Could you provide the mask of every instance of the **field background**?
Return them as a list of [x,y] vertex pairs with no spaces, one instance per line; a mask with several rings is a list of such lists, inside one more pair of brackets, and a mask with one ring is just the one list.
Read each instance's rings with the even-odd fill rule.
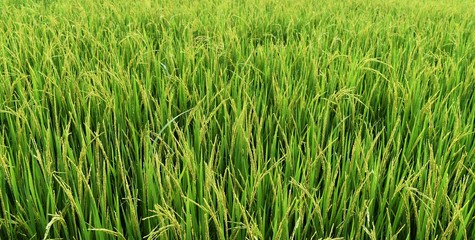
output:
[[475,5],[472,1],[341,1],[285,0],[116,1],[104,0],[28,1],[6,0],[0,2],[0,239],[313,239],[330,238],[363,239],[469,239],[475,235]]

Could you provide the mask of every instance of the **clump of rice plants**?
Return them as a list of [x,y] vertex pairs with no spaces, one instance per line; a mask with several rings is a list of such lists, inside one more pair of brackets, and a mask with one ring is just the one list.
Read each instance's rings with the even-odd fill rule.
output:
[[313,1],[309,0],[175,1],[95,1],[87,0],[45,1],[24,0],[0,2],[0,239],[460,239],[468,239],[475,235],[475,73],[475,5],[469,1]]

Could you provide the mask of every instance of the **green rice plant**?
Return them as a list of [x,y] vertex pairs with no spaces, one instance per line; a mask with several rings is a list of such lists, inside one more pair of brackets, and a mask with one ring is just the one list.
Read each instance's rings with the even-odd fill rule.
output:
[[474,4],[469,1],[313,1],[309,0],[173,1],[38,1],[1,1],[0,9],[0,239],[391,239],[469,239],[475,234],[473,201],[475,196],[475,21]]

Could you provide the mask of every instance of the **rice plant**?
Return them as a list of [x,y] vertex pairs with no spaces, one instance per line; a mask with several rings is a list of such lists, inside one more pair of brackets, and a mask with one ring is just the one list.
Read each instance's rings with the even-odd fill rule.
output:
[[403,1],[224,0],[174,1],[170,0],[116,1],[68,0],[62,1],[6,0],[0,3],[0,239],[470,239],[475,233],[475,5],[469,1],[442,0]]

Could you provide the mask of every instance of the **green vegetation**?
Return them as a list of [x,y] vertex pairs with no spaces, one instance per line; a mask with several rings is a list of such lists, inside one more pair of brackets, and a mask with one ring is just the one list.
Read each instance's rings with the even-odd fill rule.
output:
[[343,238],[348,239],[465,239],[475,236],[475,4],[468,1],[401,1],[225,0],[175,1],[81,0],[51,1],[4,0],[0,8],[0,239],[299,239]]

